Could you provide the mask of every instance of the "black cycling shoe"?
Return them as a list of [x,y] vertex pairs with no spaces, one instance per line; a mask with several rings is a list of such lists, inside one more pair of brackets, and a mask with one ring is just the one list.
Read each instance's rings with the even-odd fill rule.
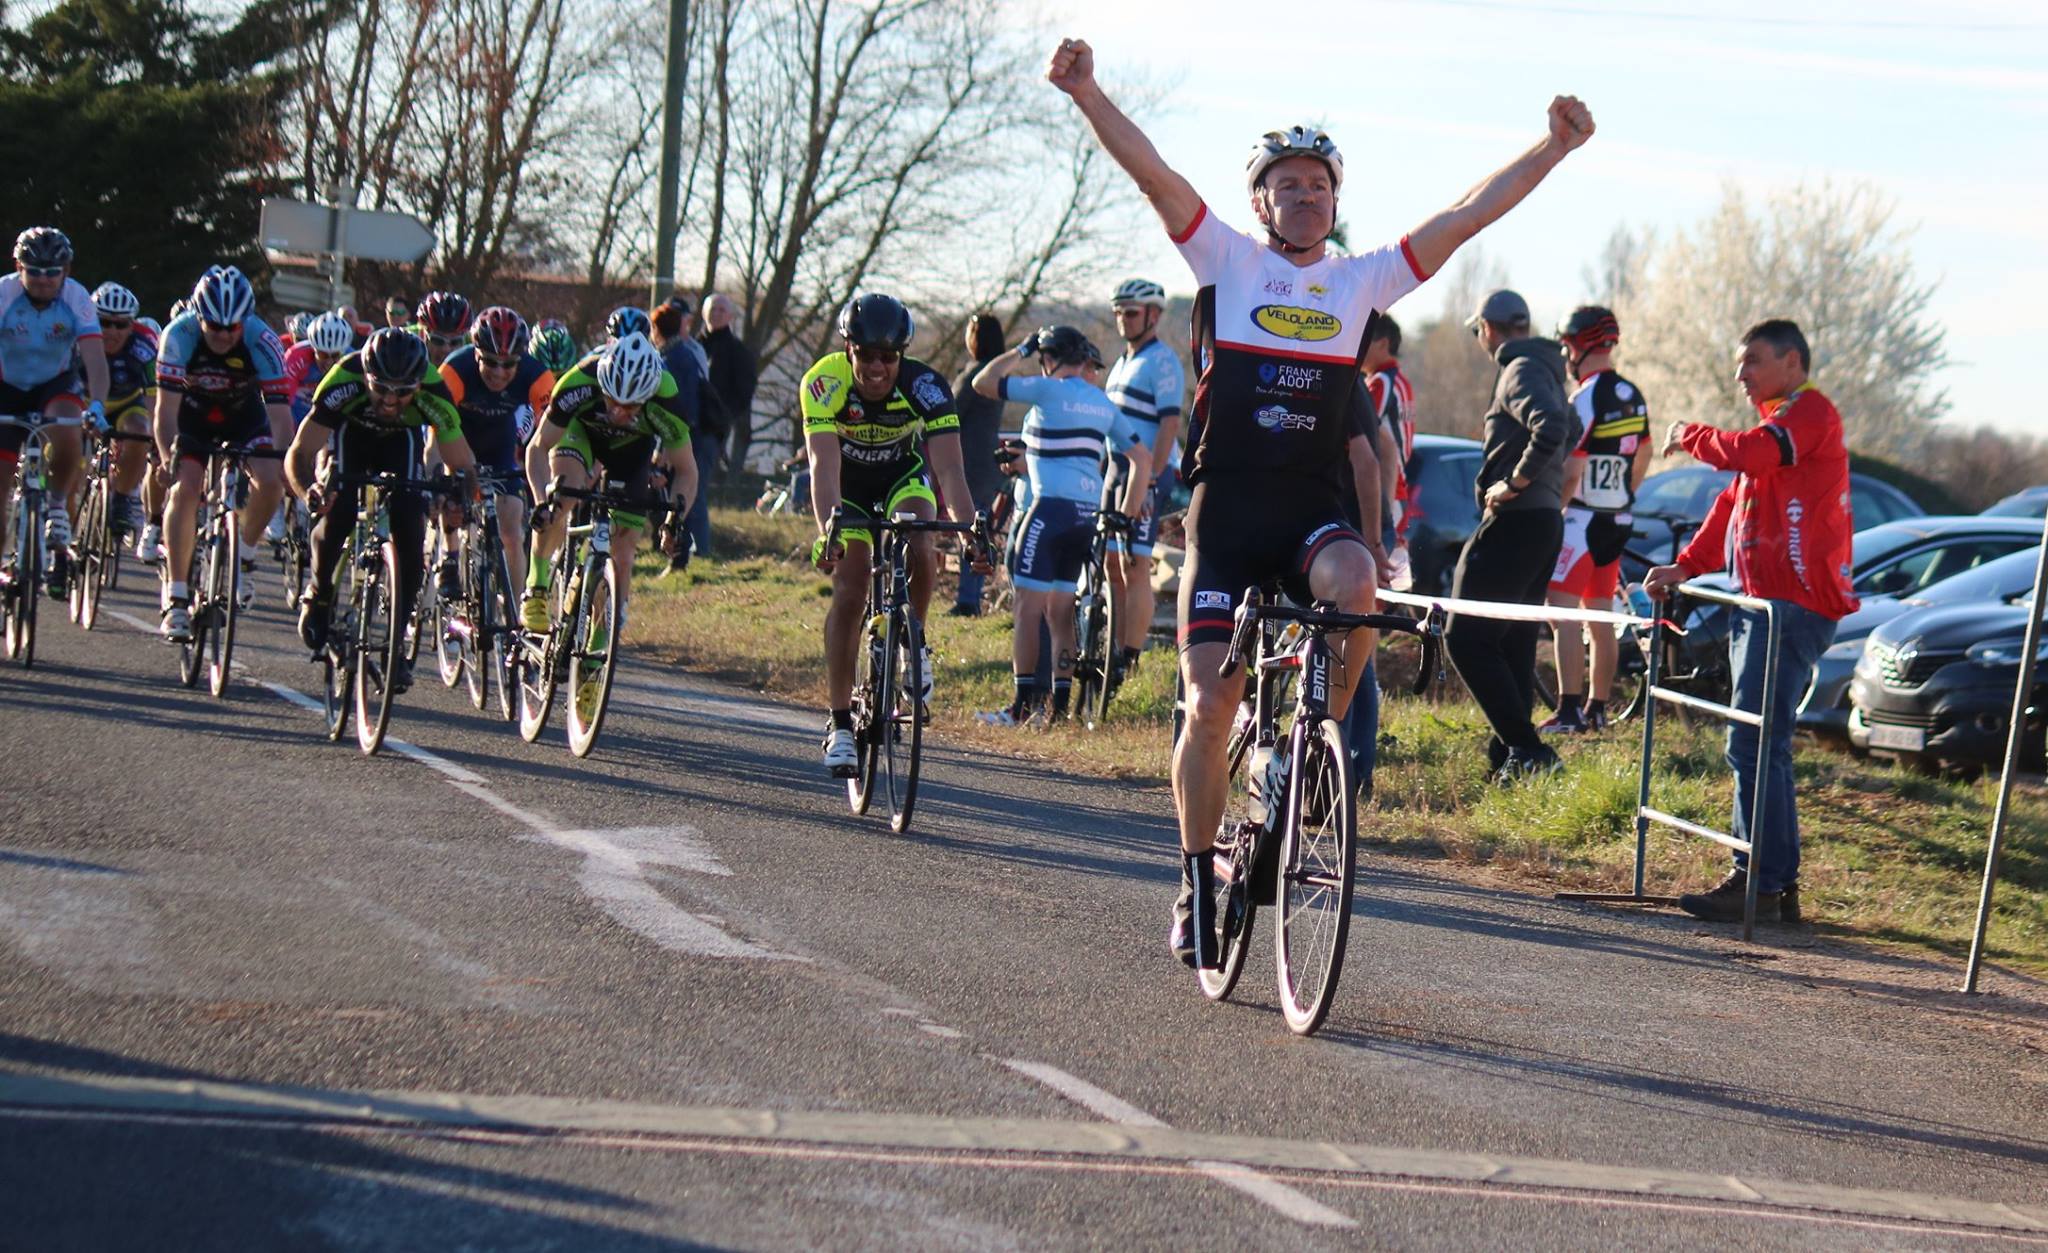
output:
[[460,598],[462,591],[459,566],[453,557],[446,557],[440,564],[437,577],[437,592],[442,599],[452,601]]
[[330,614],[331,598],[314,598],[309,594],[301,599],[298,621],[298,633],[304,645],[315,653],[322,651],[326,645]]
[[401,654],[394,663],[388,682],[388,690],[393,696],[405,694],[413,684],[413,665]]

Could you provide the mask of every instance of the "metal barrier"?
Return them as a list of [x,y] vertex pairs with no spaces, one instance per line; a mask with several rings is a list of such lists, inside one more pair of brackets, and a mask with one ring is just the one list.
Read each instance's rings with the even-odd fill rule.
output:
[[1781,641],[1781,628],[1777,610],[1770,601],[1688,584],[1677,587],[1673,595],[1765,613],[1767,628],[1767,656],[1761,711],[1754,713],[1660,686],[1666,622],[1660,614],[1652,630],[1647,681],[1649,699],[1645,702],[1638,801],[1635,818],[1636,844],[1633,893],[1559,892],[1555,899],[1675,905],[1678,898],[1644,894],[1647,833],[1653,822],[1749,855],[1741,936],[1746,941],[1752,940],[1760,875],[1753,843],[1652,807],[1649,802],[1658,701],[1662,701],[1732,722],[1756,727],[1760,733],[1749,829],[1753,838],[1762,830]]

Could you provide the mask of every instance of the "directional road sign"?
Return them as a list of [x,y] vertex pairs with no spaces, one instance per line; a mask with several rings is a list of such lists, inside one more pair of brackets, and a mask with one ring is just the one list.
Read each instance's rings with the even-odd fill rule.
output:
[[[271,295],[276,302],[289,307],[308,310],[320,310],[329,308],[333,289],[327,278],[290,274],[273,274],[271,281]],[[340,304],[353,304],[355,299],[352,287],[344,284],[340,290]]]
[[267,198],[262,202],[260,240],[264,247],[280,252],[307,255],[335,252],[361,260],[409,263],[421,259],[437,244],[436,236],[421,220],[402,212],[374,210],[347,210],[343,216],[339,235],[335,233],[334,207],[280,198]]

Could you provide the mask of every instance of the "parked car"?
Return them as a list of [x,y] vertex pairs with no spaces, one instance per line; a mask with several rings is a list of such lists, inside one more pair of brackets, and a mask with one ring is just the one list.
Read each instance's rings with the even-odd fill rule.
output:
[[[1852,744],[1874,754],[1894,757],[1917,768],[1973,774],[2002,765],[2031,599],[2024,603],[1986,605],[1980,602],[1936,605],[1910,611],[1872,631],[1851,683],[1848,733]],[[2044,694],[2037,665],[2021,759],[2032,768],[2040,767],[2043,751],[2041,712]]]
[[1414,592],[1425,595],[1449,593],[1458,556],[1481,519],[1474,491],[1483,454],[1479,441],[1442,435],[1416,434],[1410,480],[1416,491],[1411,502],[1406,541],[1409,552]]
[[[1629,547],[1662,565],[1675,557],[1674,531],[1683,531],[1687,536],[1704,521],[1713,501],[1734,477],[1733,472],[1697,465],[1680,467],[1647,476],[1637,490],[1634,510],[1636,538]],[[1898,488],[1867,475],[1851,473],[1851,505],[1853,522],[1859,531],[1877,525],[1925,515],[1926,511]],[[1637,560],[1624,557],[1624,578],[1639,581],[1647,567]]]
[[2030,596],[2039,563],[2039,547],[2017,549],[1919,589],[1904,597],[1866,593],[1859,610],[1838,623],[1835,641],[1817,663],[1812,681],[1798,706],[1799,728],[1846,739],[1851,705],[1848,691],[1867,639],[1876,628],[1914,610],[1937,604],[1998,605]]
[[1983,511],[1983,516],[2001,516],[2040,519],[2048,515],[2048,484],[2023,489],[2004,498]]

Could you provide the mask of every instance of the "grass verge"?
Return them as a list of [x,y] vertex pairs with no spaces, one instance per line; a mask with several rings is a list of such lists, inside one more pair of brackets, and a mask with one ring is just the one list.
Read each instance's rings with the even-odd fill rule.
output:
[[[1566,740],[1564,773],[1503,791],[1483,779],[1484,720],[1469,700],[1395,697],[1384,701],[1374,808],[1362,824],[1364,837],[1392,851],[1497,867],[1564,889],[1622,890],[1632,876],[1639,739],[1636,723],[1608,737]],[[1795,757],[1802,817],[1802,904],[1820,928],[1953,956],[1967,952],[1996,792],[1995,779],[1968,783],[1917,777],[1889,765],[1802,742]],[[713,510],[715,561],[696,563],[686,575],[656,579],[653,559],[643,559],[635,594],[632,632],[639,650],[660,660],[823,709],[822,626],[828,601],[826,580],[802,561],[814,530],[806,519],[760,518],[745,510]],[[1009,732],[981,726],[973,712],[1006,705],[1010,692],[1010,622],[1005,615],[962,620],[934,613],[927,634],[937,660],[933,732],[946,739],[1041,761],[1054,768],[1162,787],[1166,781],[1173,679],[1171,651],[1154,650],[1119,696],[1109,726],[1093,734],[1073,725]],[[2016,790],[1987,950],[1992,960],[2048,974],[2048,792],[2026,784]],[[1682,817],[1724,828],[1733,796],[1718,730],[1666,718],[1660,726],[1653,803]],[[1726,864],[1720,849],[1702,841],[1653,831],[1645,883],[1651,893],[1687,890],[1716,880]],[[1390,688],[1405,659],[1392,644],[1382,653]]]

